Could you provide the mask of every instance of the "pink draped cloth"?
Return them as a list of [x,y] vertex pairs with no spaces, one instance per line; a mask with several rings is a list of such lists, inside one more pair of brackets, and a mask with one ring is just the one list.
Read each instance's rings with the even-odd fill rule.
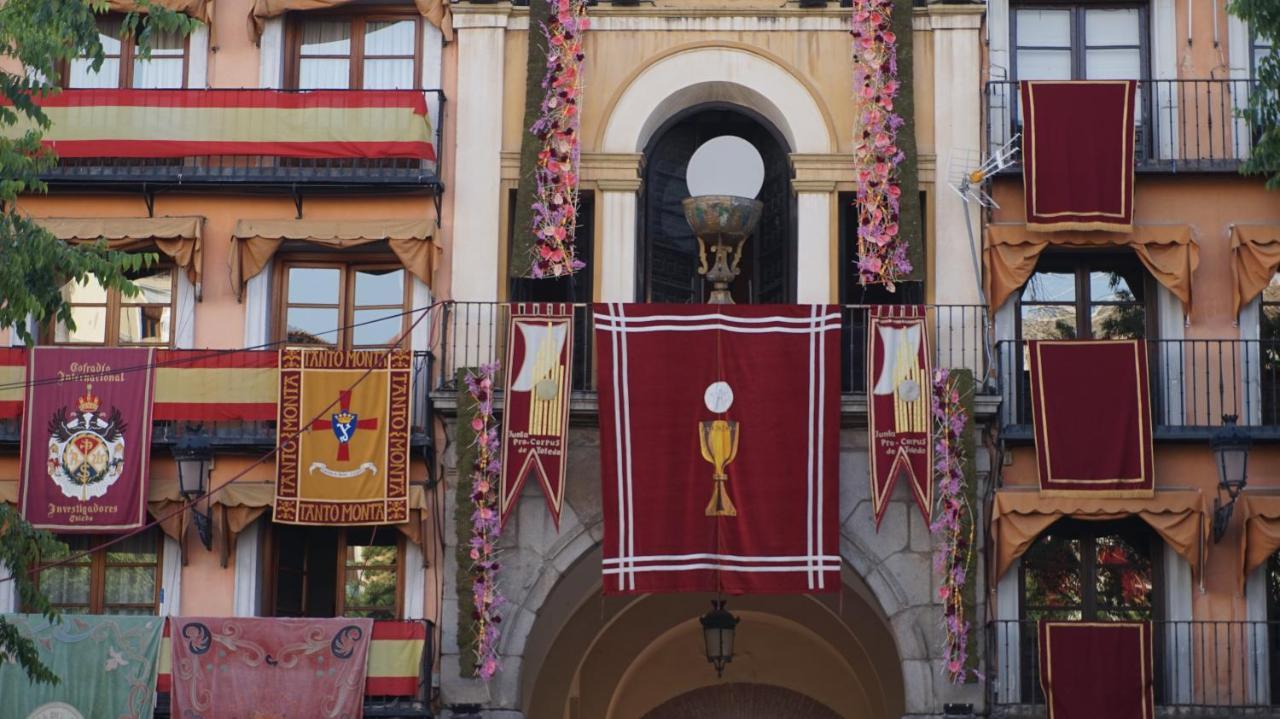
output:
[[172,707],[174,719],[360,719],[362,712],[369,644],[374,620],[346,618],[316,619],[172,617]]

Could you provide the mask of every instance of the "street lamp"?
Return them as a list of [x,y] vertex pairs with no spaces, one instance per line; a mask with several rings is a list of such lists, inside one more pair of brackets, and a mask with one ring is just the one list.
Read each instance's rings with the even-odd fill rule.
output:
[[[1221,428],[1211,438],[1211,447],[1215,454],[1219,475],[1219,496],[1215,497],[1212,527],[1214,543],[1220,541],[1228,526],[1236,500],[1247,484],[1247,461],[1252,438],[1237,425],[1237,415],[1223,415]],[[1222,498],[1224,491],[1227,497],[1225,503]]]
[[[178,469],[180,494],[189,503],[207,494],[213,455],[212,445],[208,436],[198,427],[187,427],[187,432],[181,435],[173,446],[172,451]],[[202,544],[208,550],[212,550],[212,517],[211,502],[206,502],[206,508],[203,513],[193,505],[192,512],[196,529]]]
[[725,609],[726,602],[722,600],[712,600],[713,609],[700,618],[704,636],[705,649],[708,662],[712,663],[716,670],[718,678],[722,676],[724,668],[733,659],[736,627],[740,620]]

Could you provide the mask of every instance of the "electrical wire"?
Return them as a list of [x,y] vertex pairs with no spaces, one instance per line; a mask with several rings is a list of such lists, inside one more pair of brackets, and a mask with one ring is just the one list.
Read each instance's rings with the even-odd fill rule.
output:
[[[300,425],[301,429],[282,438],[278,433],[276,445],[219,486],[209,489],[198,496],[185,500],[178,506],[142,526],[115,537],[95,547],[76,553],[71,553],[56,561],[30,568],[26,574],[32,578],[46,570],[77,561],[95,552],[100,551],[159,525],[171,518],[195,507],[200,501],[208,499],[245,476],[252,470],[275,455],[281,445],[299,438],[303,433],[311,431],[312,424],[321,419],[340,401],[336,397],[309,421]],[[383,356],[387,357],[398,348],[411,334],[416,327],[434,309],[444,305],[447,301],[438,301],[424,308],[417,308],[411,312],[421,312],[420,316],[397,338],[396,342],[383,351]],[[346,390],[352,390],[359,385],[374,371],[375,367],[368,367]],[[16,574],[0,578],[0,584],[16,580]]]

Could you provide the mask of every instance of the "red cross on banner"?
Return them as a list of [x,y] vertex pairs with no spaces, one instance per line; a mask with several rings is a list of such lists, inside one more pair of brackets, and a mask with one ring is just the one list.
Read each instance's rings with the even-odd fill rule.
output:
[[360,419],[350,411],[351,401],[351,390],[341,390],[339,394],[339,412],[333,414],[329,420],[316,419],[312,424],[311,429],[320,431],[331,429],[338,441],[337,460],[342,461],[349,461],[349,443],[357,429],[378,429],[378,422],[377,418],[367,419]]

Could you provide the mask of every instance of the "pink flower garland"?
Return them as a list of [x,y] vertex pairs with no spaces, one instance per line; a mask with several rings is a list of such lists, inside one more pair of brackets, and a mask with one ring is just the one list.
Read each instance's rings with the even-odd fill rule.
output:
[[964,490],[964,461],[962,439],[968,423],[968,417],[960,402],[959,392],[946,369],[936,369],[933,380],[933,414],[935,422],[935,471],[938,481],[940,511],[930,528],[938,542],[934,558],[934,569],[943,576],[938,596],[944,607],[944,621],[946,633],[944,673],[953,684],[963,683],[966,677],[967,647],[970,624],[964,604],[964,587],[973,558],[973,534],[972,523],[965,532],[964,517],[972,515]]
[[536,189],[533,213],[534,255],[531,266],[531,277],[561,276],[571,274],[586,265],[576,258],[574,239],[578,205],[578,186],[580,109],[578,103],[582,82],[582,68],[584,59],[583,34],[590,23],[585,16],[586,0],[537,0],[551,3],[551,14],[541,29],[547,41],[547,69],[542,85],[545,91],[540,117],[530,129],[542,143],[535,172]]
[[862,132],[856,143],[854,164],[857,172],[857,198],[859,217],[857,244],[859,278],[862,284],[884,284],[892,292],[896,283],[913,270],[907,254],[907,242],[899,233],[899,207],[901,192],[897,168],[906,156],[896,145],[897,132],[905,123],[894,111],[894,99],[899,91],[896,36],[891,29],[894,0],[854,0],[851,32],[853,40],[854,90],[862,105],[860,120]]
[[471,429],[476,433],[477,453],[472,473],[471,500],[475,507],[471,517],[472,525],[469,554],[471,561],[472,589],[474,604],[476,676],[488,681],[500,667],[498,655],[501,616],[498,610],[504,602],[496,583],[496,577],[499,566],[497,559],[497,545],[500,529],[497,489],[501,449],[493,406],[494,377],[498,367],[497,363],[481,366],[478,375],[468,372],[465,381],[469,394],[476,405],[476,413],[471,422]]

